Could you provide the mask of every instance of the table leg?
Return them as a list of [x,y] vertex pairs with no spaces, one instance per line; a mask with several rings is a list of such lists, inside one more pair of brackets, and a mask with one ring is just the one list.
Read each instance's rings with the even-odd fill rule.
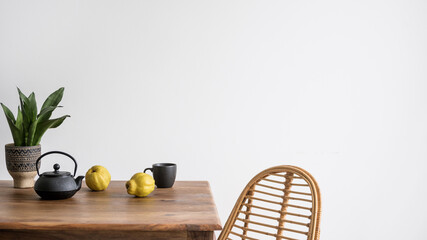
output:
[[187,240],[215,240],[215,235],[213,231],[189,231],[187,235]]

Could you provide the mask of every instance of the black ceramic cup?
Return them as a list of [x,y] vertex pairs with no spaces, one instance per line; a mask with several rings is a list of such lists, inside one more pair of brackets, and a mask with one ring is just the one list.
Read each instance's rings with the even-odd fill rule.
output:
[[172,163],[157,163],[152,165],[152,168],[145,168],[144,173],[148,170],[152,171],[155,182],[155,185],[159,188],[168,188],[172,187],[175,181],[177,168],[177,165]]

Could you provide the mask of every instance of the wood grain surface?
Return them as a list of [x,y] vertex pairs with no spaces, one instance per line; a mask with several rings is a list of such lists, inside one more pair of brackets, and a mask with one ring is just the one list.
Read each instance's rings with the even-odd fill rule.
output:
[[72,198],[63,200],[41,200],[33,189],[14,189],[11,181],[0,181],[0,236],[6,237],[13,233],[31,237],[31,233],[38,232],[44,235],[53,237],[63,233],[78,238],[79,233],[83,235],[92,232],[92,239],[98,235],[107,232],[110,239],[128,237],[128,233],[134,234],[140,232],[139,236],[148,236],[143,239],[212,239],[214,230],[221,230],[221,225],[213,199],[208,182],[204,181],[177,181],[172,188],[164,189],[158,188],[146,198],[138,198],[127,194],[124,181],[112,181],[107,190],[98,192],[90,191],[83,182],[83,187]]

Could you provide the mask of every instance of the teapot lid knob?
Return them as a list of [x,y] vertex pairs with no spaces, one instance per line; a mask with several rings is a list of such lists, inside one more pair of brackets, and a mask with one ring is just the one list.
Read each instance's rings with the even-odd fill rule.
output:
[[58,173],[59,168],[60,170],[60,166],[57,162],[56,165],[55,163],[53,167],[56,173],[57,171]]

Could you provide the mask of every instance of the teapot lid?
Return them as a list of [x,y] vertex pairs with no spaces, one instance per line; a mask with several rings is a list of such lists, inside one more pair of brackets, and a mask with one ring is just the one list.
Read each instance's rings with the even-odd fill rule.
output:
[[59,171],[60,167],[61,166],[57,163],[53,165],[54,171],[49,172],[45,172],[41,174],[41,176],[52,177],[60,177],[71,176],[71,173],[66,171]]

